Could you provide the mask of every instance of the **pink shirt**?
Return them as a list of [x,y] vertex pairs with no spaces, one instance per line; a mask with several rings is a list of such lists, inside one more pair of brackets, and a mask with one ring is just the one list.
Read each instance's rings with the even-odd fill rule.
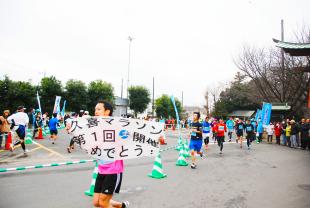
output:
[[98,160],[98,172],[101,174],[115,174],[122,173],[124,169],[123,160],[117,160],[112,162],[110,161]]

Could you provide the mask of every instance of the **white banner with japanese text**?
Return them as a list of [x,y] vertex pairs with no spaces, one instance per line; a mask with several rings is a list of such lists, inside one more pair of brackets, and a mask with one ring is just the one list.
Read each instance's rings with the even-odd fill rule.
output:
[[142,120],[117,117],[97,117],[84,118],[78,118],[71,121],[71,127],[69,131],[74,141],[89,154],[96,159],[111,160],[120,160],[131,159],[146,156],[156,156],[159,151],[159,145],[158,141],[161,136],[164,136],[164,124],[162,123]]

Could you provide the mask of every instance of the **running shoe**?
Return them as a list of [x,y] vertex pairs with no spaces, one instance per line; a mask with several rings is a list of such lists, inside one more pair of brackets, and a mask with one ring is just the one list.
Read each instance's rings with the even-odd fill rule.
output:
[[192,162],[191,167],[192,169],[196,169],[197,165],[193,163]]
[[222,152],[221,150],[219,154],[222,154]]
[[68,154],[69,153],[71,153],[70,147],[67,147]]
[[122,208],[128,208],[130,203],[128,202],[130,201],[125,201],[123,202],[122,203]]

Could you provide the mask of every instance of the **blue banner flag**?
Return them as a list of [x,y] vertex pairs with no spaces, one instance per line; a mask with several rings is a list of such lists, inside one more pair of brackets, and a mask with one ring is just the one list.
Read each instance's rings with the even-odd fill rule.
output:
[[179,117],[176,105],[175,101],[174,96],[171,96],[171,100],[173,104],[176,115],[177,125],[179,129],[179,124],[180,120],[179,122]]
[[261,115],[262,111],[259,109],[257,109],[255,117],[255,121],[258,121],[258,119],[261,119]]
[[64,117],[65,113],[66,100],[64,100],[63,107],[61,112],[61,116]]
[[39,95],[37,90],[37,99],[39,110],[41,114],[41,118],[42,116],[42,111],[40,101]]
[[270,124],[271,114],[272,108],[272,104],[268,103],[264,103],[262,109],[261,117],[262,121],[263,126],[264,125],[268,125]]

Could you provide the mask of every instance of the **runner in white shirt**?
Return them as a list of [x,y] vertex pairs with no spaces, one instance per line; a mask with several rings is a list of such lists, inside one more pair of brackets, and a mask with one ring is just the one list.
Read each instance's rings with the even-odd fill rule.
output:
[[19,106],[17,109],[17,113],[13,114],[10,116],[9,116],[7,120],[11,124],[11,128],[13,128],[17,134],[19,138],[20,139],[11,146],[11,151],[13,151],[15,145],[21,144],[23,150],[25,155],[28,151],[26,150],[24,141],[26,134],[26,126],[27,126],[29,122],[29,118],[27,114],[23,111],[27,108],[24,108],[24,106]]

